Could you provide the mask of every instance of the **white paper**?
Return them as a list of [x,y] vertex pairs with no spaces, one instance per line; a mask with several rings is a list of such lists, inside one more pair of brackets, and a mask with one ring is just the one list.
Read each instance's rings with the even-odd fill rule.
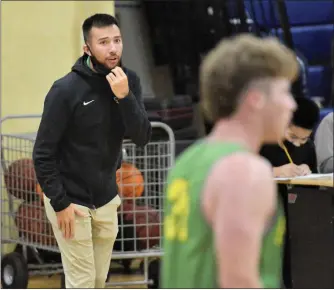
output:
[[333,180],[333,173],[328,173],[330,174],[312,174],[304,176],[292,177],[285,177],[275,178],[275,180],[280,181],[287,180],[291,180],[308,179],[325,179],[332,178]]

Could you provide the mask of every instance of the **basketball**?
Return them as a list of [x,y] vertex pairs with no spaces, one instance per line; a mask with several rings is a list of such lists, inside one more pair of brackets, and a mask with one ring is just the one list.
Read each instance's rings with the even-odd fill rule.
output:
[[121,211],[123,212],[124,220],[127,221],[131,221],[131,223],[135,229],[137,237],[139,248],[141,250],[149,249],[159,244],[160,240],[160,227],[161,221],[159,212],[151,206],[143,205],[137,205],[133,203],[123,203]]
[[26,201],[30,201],[35,199],[36,197],[35,193],[37,180],[36,181],[36,176],[32,160],[27,158],[28,159],[19,159],[11,163],[5,171],[4,174],[4,179],[5,183],[8,193],[16,197],[17,198],[22,199]]
[[30,203],[24,202],[20,205],[17,211],[15,218],[15,223],[17,227],[21,237],[23,237],[30,243],[38,244],[46,246],[53,246],[57,245],[56,241],[54,237],[53,232],[51,225],[47,219],[44,208],[40,201],[36,201]]
[[116,181],[117,183],[120,196],[125,197],[132,198],[141,196],[144,190],[144,179],[142,173],[132,164],[125,162],[123,162],[121,167],[116,173]]

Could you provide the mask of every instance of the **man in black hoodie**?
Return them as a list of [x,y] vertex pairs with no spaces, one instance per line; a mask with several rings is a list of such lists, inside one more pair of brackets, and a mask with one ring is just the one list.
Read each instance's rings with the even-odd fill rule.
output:
[[83,56],[79,58],[68,74],[55,82],[45,98],[44,109],[33,152],[33,158],[37,177],[45,195],[44,202],[47,216],[51,223],[61,254],[65,274],[66,288],[104,288],[110,263],[113,246],[118,232],[117,209],[121,202],[117,192],[116,171],[120,164],[122,143],[124,136],[130,137],[137,146],[145,146],[150,139],[151,127],[143,104],[139,77],[132,71],[120,65],[123,46],[121,34],[117,22],[114,17],[104,14],[96,14],[85,20],[82,27],[85,43]]

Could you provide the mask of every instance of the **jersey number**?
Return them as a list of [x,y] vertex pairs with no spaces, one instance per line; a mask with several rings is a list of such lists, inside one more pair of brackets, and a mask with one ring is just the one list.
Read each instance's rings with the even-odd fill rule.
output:
[[278,221],[277,229],[276,230],[275,235],[274,242],[276,246],[282,246],[284,240],[284,236],[286,229],[286,224],[285,219],[284,217],[280,217]]
[[164,228],[165,230],[165,236],[167,240],[177,240],[183,242],[187,240],[188,236],[188,227],[189,205],[189,185],[187,181],[183,179],[175,179],[170,185],[167,190],[167,198],[170,205],[170,209],[165,218]]

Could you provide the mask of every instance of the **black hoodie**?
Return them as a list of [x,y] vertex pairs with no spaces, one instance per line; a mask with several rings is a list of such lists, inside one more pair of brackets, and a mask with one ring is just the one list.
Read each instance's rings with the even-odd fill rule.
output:
[[151,126],[146,114],[142,99],[140,81],[136,73],[123,67],[124,71],[128,77],[130,92],[128,96],[116,102],[115,97],[105,76],[95,73],[86,64],[88,56],[84,55],[74,65],[71,72],[55,82],[45,98],[44,109],[33,152],[33,158],[37,178],[46,196],[51,199],[51,204],[56,212],[66,208],[71,202],[92,208],[101,207],[113,199],[117,194],[116,171],[121,158],[122,143],[124,136],[130,137],[136,145],[143,146],[147,144],[151,135]]

